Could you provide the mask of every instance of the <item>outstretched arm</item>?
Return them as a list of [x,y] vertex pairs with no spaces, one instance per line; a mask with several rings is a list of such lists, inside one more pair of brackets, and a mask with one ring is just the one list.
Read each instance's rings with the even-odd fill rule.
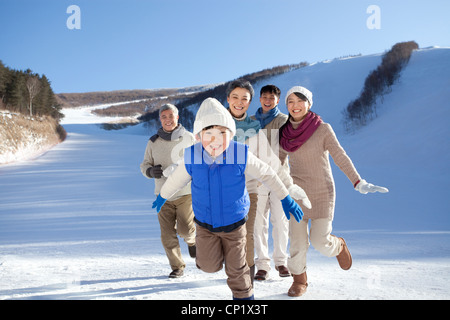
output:
[[161,189],[160,194],[163,198],[167,199],[174,195],[178,191],[185,186],[191,181],[191,177],[186,170],[184,161],[180,161],[177,167],[173,173],[169,176],[167,180],[164,184]]
[[[272,149],[265,134],[260,130],[257,135],[254,136],[249,139],[249,145],[250,149],[254,155],[267,164],[274,170],[282,182],[288,190],[290,196],[296,200],[302,201],[302,202],[307,208],[311,209],[311,203],[308,198],[306,193],[301,187],[294,183],[292,178],[290,174],[290,169],[286,160],[283,165],[279,158]],[[279,148],[278,144],[275,148]]]
[[285,213],[288,221],[290,218],[291,213],[298,222],[302,219],[303,213],[300,207],[291,197],[287,189],[281,180],[273,169],[250,152],[248,152],[247,163],[245,174],[248,174],[262,182],[265,186],[271,190],[281,200],[283,209]]
[[335,162],[338,166],[346,175],[349,179],[354,185],[355,190],[356,190],[363,194],[378,192],[385,193],[389,191],[387,188],[374,185],[366,182],[366,180],[362,179],[353,164],[351,160],[342,147],[339,142],[334,132],[330,126],[328,126],[329,131],[326,138],[325,142],[325,146],[327,150],[329,150],[330,154]]
[[174,172],[169,176],[167,180],[162,187],[160,193],[157,198],[153,203],[152,208],[156,208],[158,213],[164,204],[167,199],[171,197],[179,190],[185,186],[191,181],[191,177],[186,170],[185,165],[183,160],[178,165]]

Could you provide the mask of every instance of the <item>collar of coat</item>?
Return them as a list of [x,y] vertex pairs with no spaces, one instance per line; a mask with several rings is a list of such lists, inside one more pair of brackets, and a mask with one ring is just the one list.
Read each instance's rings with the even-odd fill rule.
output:
[[166,132],[162,127],[158,129],[157,133],[150,138],[151,141],[154,142],[159,138],[162,138],[163,140],[170,141],[174,141],[179,139],[186,131],[186,129],[180,124],[178,124],[176,128],[172,131],[170,132]]

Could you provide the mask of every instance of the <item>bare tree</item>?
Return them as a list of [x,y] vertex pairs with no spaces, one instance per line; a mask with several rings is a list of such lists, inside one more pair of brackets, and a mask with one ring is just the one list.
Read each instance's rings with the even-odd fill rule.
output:
[[36,76],[30,76],[27,80],[26,85],[28,90],[29,96],[29,104],[30,116],[32,116],[32,102],[35,96],[39,93],[40,89],[40,85],[39,78]]

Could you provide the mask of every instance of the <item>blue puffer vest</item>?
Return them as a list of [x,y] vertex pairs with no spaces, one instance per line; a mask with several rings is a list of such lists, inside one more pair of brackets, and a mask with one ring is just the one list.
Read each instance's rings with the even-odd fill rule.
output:
[[248,146],[237,142],[231,141],[229,146],[225,152],[214,160],[211,157],[204,149],[201,143],[197,143],[185,150],[184,154],[185,168],[192,178],[191,184],[192,202],[196,222],[202,226],[213,232],[230,232],[245,223],[250,205],[249,196],[245,184],[245,176],[244,172],[246,167],[248,150]]

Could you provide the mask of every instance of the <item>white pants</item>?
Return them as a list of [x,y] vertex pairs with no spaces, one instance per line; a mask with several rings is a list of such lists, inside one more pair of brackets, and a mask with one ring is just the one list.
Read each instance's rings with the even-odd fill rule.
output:
[[255,263],[258,270],[270,271],[270,261],[268,244],[269,218],[269,210],[270,212],[270,221],[272,224],[273,250],[273,259],[276,266],[286,265],[288,256],[287,252],[287,248],[289,237],[289,222],[284,213],[280,200],[267,188],[263,185],[258,187],[258,195],[257,212],[255,220],[254,236],[255,256],[256,256]]
[[337,237],[331,236],[332,226],[332,220],[328,219],[311,219],[311,227],[309,231],[308,220],[303,220],[299,223],[294,219],[290,219],[290,257],[288,260],[288,268],[291,273],[295,275],[299,275],[306,271],[306,256],[310,242],[310,240],[314,248],[324,255],[329,257],[338,256],[341,245],[341,241]]

